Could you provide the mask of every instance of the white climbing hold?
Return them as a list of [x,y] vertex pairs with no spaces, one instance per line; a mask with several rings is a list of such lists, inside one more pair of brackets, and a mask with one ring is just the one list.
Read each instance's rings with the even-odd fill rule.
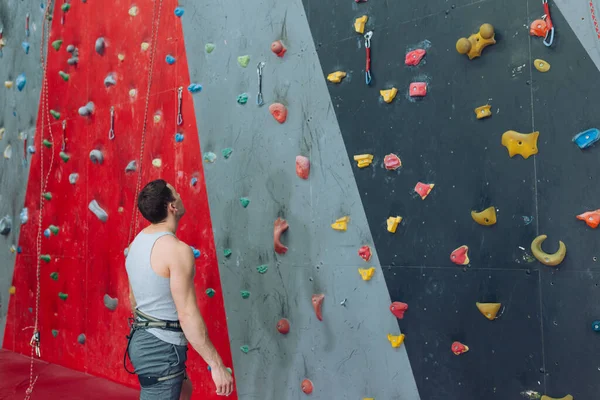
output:
[[116,85],[115,73],[110,72],[104,80],[104,83],[105,87],[108,87]]
[[132,6],[129,10],[129,15],[133,17],[137,16],[139,12],[139,8],[136,6]]
[[89,204],[88,206],[89,210],[93,212],[102,222],[106,222],[108,218],[108,214],[100,207],[96,200],[92,200]]
[[71,173],[69,176],[69,180],[70,184],[74,185],[77,182],[79,175],[78,173]]
[[129,96],[133,98],[137,95],[137,90],[135,89],[131,89],[129,92]]
[[92,114],[94,112],[95,108],[95,107],[94,103],[90,101],[86,105],[79,108],[78,111],[79,115],[83,116],[87,116]]
[[143,51],[147,51],[150,45],[146,42],[142,42],[141,45],[141,50]]
[[120,52],[117,56],[117,57],[121,62],[125,60],[125,54],[121,53]]
[[5,128],[0,128],[0,141],[3,137],[5,132]]
[[35,150],[35,146],[31,145],[27,147],[27,150],[29,154],[35,154],[36,148]]
[[8,144],[5,149],[4,152],[4,158],[6,159],[10,159],[12,156],[12,146],[9,144]]
[[25,224],[28,220],[29,215],[28,212],[28,208],[24,207],[20,213],[20,218],[21,224]]
[[125,172],[132,172],[136,171],[137,167],[136,162],[137,161],[133,160],[129,162],[125,169]]
[[102,164],[103,162],[103,155],[101,151],[97,149],[95,149],[90,152],[89,157],[93,164]]
[[12,221],[11,216],[7,215],[0,219],[0,234],[5,236],[9,234],[12,228]]
[[160,123],[161,119],[162,119],[162,115],[160,111],[158,111],[154,114],[153,119],[154,123],[156,124]]
[[157,168],[160,168],[162,165],[162,160],[160,158],[156,158],[152,160],[152,165]]

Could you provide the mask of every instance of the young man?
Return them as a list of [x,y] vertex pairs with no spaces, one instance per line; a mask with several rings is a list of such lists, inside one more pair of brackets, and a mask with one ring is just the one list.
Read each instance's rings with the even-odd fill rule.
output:
[[185,373],[188,341],[210,367],[217,394],[227,396],[233,392],[233,379],[209,338],[206,327],[198,307],[194,288],[195,262],[192,248],[175,237],[178,224],[185,211],[181,198],[173,187],[162,179],[149,182],[141,191],[138,198],[138,210],[151,224],[139,233],[129,247],[126,259],[126,267],[130,285],[130,299],[135,318],[129,338],[128,353],[141,385],[140,400],[169,400],[186,399],[191,396],[192,386]]

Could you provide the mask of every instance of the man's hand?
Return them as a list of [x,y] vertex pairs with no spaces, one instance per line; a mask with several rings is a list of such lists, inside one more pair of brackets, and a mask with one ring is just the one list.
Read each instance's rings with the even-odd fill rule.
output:
[[223,365],[219,367],[211,368],[212,378],[216,386],[217,391],[215,392],[219,395],[228,396],[233,392],[234,387],[233,378],[230,372]]

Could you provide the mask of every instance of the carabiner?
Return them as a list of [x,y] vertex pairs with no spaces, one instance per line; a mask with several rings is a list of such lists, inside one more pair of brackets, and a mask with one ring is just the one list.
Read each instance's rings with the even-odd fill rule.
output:
[[371,40],[373,33],[372,31],[368,31],[364,36],[365,40],[366,56],[365,80],[368,86],[371,82],[372,78],[370,70],[370,66],[371,60],[370,56]]

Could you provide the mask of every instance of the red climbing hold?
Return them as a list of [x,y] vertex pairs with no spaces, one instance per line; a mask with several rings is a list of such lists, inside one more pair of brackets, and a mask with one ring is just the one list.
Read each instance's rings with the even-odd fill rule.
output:
[[596,210],[594,211],[589,211],[582,214],[576,216],[577,220],[585,221],[588,226],[594,229],[596,229],[600,223],[600,210]]
[[454,354],[457,355],[463,354],[469,350],[469,348],[463,344],[457,341],[456,341],[452,343],[451,349]]
[[433,188],[435,184],[427,184],[419,182],[418,182],[415,187],[414,189],[420,196],[423,200],[426,198]]
[[408,309],[408,304],[401,302],[393,302],[390,307],[390,310],[394,316],[395,316],[399,319],[403,319],[404,315],[404,314]]
[[372,253],[370,247],[367,245],[363,246],[358,250],[358,255],[367,262],[371,259]]
[[321,320],[322,322],[322,306],[324,299],[325,295],[323,294],[314,294],[312,297],[312,304],[316,315],[320,322]]
[[304,156],[298,155],[296,158],[296,172],[297,176],[304,180],[308,179],[309,174],[310,170],[310,162],[308,158]]
[[384,158],[384,164],[386,169],[389,170],[395,170],[401,167],[401,161],[398,156],[392,153],[387,155]]
[[277,218],[274,223],[274,249],[276,253],[281,254],[285,254],[288,249],[286,246],[281,243],[280,238],[283,232],[284,232],[290,227],[285,219]]
[[302,382],[301,387],[302,391],[306,394],[311,394],[313,391],[313,383],[308,379],[304,379]]
[[414,82],[410,84],[409,95],[412,97],[423,97],[426,95],[427,91],[427,84],[424,82]]
[[288,320],[284,318],[283,318],[279,320],[277,324],[277,329],[281,334],[285,334],[289,333],[290,329],[290,324]]
[[288,112],[286,107],[283,104],[279,103],[274,103],[269,106],[269,111],[277,121],[281,124],[282,124],[286,121]]
[[452,262],[458,265],[465,265],[469,264],[470,261],[468,255],[468,246],[464,245],[456,249],[451,253],[450,258]]
[[287,49],[280,40],[276,40],[278,41],[274,41],[271,45],[271,51],[276,55],[279,57],[283,57]]
[[414,66],[418,65],[425,55],[426,54],[426,50],[422,49],[416,49],[406,54],[405,60],[405,64],[408,66]]

